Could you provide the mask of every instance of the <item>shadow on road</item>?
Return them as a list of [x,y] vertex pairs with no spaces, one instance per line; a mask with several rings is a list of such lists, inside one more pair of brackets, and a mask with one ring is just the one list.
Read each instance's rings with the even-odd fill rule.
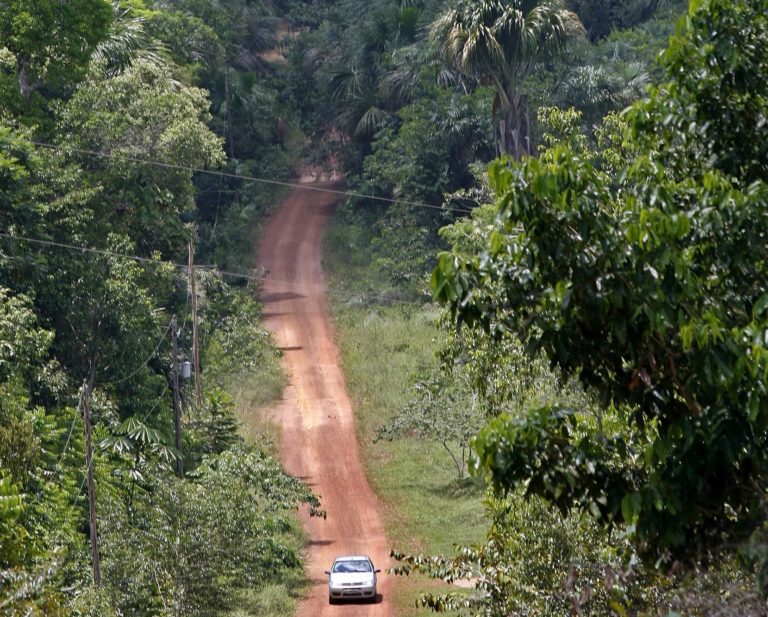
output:
[[374,599],[360,598],[356,598],[340,600],[338,599],[333,601],[333,604],[339,605],[350,606],[361,605],[380,604],[383,600],[382,594],[377,594]]
[[260,296],[260,299],[263,304],[287,300],[305,298],[305,295],[292,292],[275,292]]
[[308,544],[312,546],[324,546],[331,545],[335,543],[335,540],[310,540]]

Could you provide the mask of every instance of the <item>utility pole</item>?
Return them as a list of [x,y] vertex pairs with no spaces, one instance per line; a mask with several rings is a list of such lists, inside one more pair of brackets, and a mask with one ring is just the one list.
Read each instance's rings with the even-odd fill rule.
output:
[[195,269],[194,262],[194,247],[191,239],[189,242],[189,284],[191,296],[192,316],[193,352],[194,375],[195,389],[195,400],[197,405],[201,405],[202,401],[201,386],[199,344],[198,316]]
[[183,461],[181,455],[181,415],[178,372],[178,332],[176,315],[173,315],[171,323],[172,339],[171,362],[171,383],[173,395],[174,426],[175,438],[175,447],[178,453],[177,464],[177,475],[182,478],[184,473],[183,466]]
[[89,504],[90,538],[92,553],[93,581],[96,587],[100,587],[101,580],[99,550],[97,529],[96,500],[93,473],[93,459],[91,437],[90,404],[90,388],[87,380],[84,380],[83,387],[83,406],[86,452],[86,469],[88,504]]

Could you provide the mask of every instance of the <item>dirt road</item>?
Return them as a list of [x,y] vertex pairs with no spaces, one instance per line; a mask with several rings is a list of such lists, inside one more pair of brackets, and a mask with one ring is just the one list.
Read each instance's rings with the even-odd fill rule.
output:
[[325,296],[325,282],[321,264],[323,232],[338,197],[327,193],[297,190],[288,197],[264,229],[259,252],[260,263],[268,270],[262,293],[265,323],[284,353],[283,363],[290,380],[281,403],[272,410],[272,417],[282,426],[281,457],[288,472],[306,481],[322,501],[322,506],[327,512],[327,520],[306,517],[305,526],[310,538],[309,572],[313,585],[298,612],[299,617],[326,617],[331,615],[391,617],[394,613],[391,602],[392,581],[383,571],[379,576],[379,598],[375,604],[357,604],[329,605],[325,571],[337,554],[368,554],[382,570],[389,565],[388,546],[374,496],[363,473],[356,436],[355,418],[346,389]]

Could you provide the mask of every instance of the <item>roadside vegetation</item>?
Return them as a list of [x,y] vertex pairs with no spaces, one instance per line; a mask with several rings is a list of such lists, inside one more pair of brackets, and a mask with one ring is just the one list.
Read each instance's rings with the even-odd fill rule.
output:
[[[301,153],[299,123],[264,53],[281,48],[275,34],[282,10],[240,3],[79,1],[65,5],[44,1],[5,3],[0,9],[0,612],[4,615],[229,615],[292,616],[305,583],[302,561],[305,539],[294,512],[300,507],[320,507],[309,488],[283,472],[267,433],[253,420],[256,408],[280,394],[283,382],[277,354],[260,322],[253,244],[259,221],[281,192],[234,176],[289,178]],[[174,424],[174,378],[187,360],[194,366],[192,322],[198,322],[200,372],[180,384],[181,432],[177,439]],[[87,466],[85,409],[90,415],[92,458]],[[89,494],[86,469],[93,471],[95,491]],[[193,277],[187,266],[190,252],[198,264]],[[193,315],[192,282],[198,311]]]
[[[402,457],[425,475],[440,451],[447,467],[462,468],[461,456],[451,456],[441,442],[470,446],[470,475],[488,482],[489,493],[464,495],[453,503],[457,522],[468,497],[485,505],[486,537],[452,551],[397,547],[397,539],[411,536],[417,514],[389,518],[399,575],[421,573],[439,580],[471,579],[474,593],[426,588],[418,603],[426,609],[471,614],[763,615],[766,610],[764,531],[766,515],[761,379],[763,347],[746,333],[762,331],[761,241],[764,183],[765,63],[765,1],[613,5],[534,3],[538,10],[520,15],[506,2],[490,1],[362,8],[363,24],[334,20],[333,38],[319,35],[304,56],[350,137],[345,152],[350,185],[358,193],[389,197],[393,204],[356,196],[341,205],[328,241],[329,261],[345,297],[335,307],[351,387],[363,414],[361,431],[375,479],[381,467]],[[419,512],[420,495],[377,487],[389,506]],[[437,315],[428,352],[417,324],[434,316],[431,295],[447,309]],[[398,355],[415,345],[411,358],[435,353],[414,372]],[[411,445],[431,452],[421,463]],[[399,381],[386,379],[402,366]],[[366,415],[375,407],[375,429]]]
[[[327,241],[333,307],[369,476],[383,503],[399,574],[424,574],[401,587],[399,610],[478,615],[765,615],[768,592],[768,486],[765,250],[768,162],[768,3],[764,0],[531,0],[315,0],[168,0],[9,0],[0,5],[0,613],[11,615],[291,615],[302,589],[302,534],[293,516],[297,507],[322,508],[306,486],[283,473],[255,411],[283,388],[278,357],[260,323],[254,243],[264,218],[299,165],[342,169],[355,196],[341,202]],[[193,354],[193,303],[198,306],[200,373],[181,386],[182,435],[175,441],[172,376]],[[93,459],[87,464],[85,410],[90,414]],[[95,505],[100,545],[93,543],[89,502]],[[95,494],[88,495],[87,469],[95,475]],[[193,279],[187,266],[190,252],[198,265]],[[443,585],[461,578],[469,590]]]
[[[434,312],[415,308],[406,309],[389,306],[356,306],[340,302],[334,304],[335,321],[347,384],[357,416],[359,438],[368,476],[375,491],[385,504],[384,517],[388,537],[393,545],[409,551],[451,552],[455,545],[480,541],[486,524],[482,501],[484,490],[483,483],[467,477],[466,467],[458,474],[453,461],[443,445],[444,436],[431,439],[396,439],[378,438],[378,431],[406,406],[413,395],[412,387],[423,373],[438,370],[435,349]],[[398,607],[402,614],[410,614],[418,596],[419,586],[402,584],[398,598]],[[448,446],[457,451],[463,446],[460,441],[448,440]]]

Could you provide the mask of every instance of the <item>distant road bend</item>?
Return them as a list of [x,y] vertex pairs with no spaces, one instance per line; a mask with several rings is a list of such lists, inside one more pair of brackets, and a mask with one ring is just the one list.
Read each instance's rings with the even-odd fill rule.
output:
[[283,364],[290,380],[281,402],[272,409],[272,417],[282,428],[281,457],[288,472],[304,480],[321,499],[328,520],[305,517],[304,524],[310,538],[309,573],[313,586],[299,608],[298,617],[324,617],[335,615],[362,617],[393,617],[392,581],[383,571],[379,576],[379,598],[376,603],[329,605],[325,570],[329,568],[335,556],[341,554],[368,554],[381,570],[389,566],[388,546],[375,498],[363,471],[356,437],[355,418],[347,392],[325,297],[325,279],[321,264],[323,232],[340,195],[296,189],[285,200],[263,230],[259,254],[260,263],[269,271],[261,294],[265,324],[284,353]]

